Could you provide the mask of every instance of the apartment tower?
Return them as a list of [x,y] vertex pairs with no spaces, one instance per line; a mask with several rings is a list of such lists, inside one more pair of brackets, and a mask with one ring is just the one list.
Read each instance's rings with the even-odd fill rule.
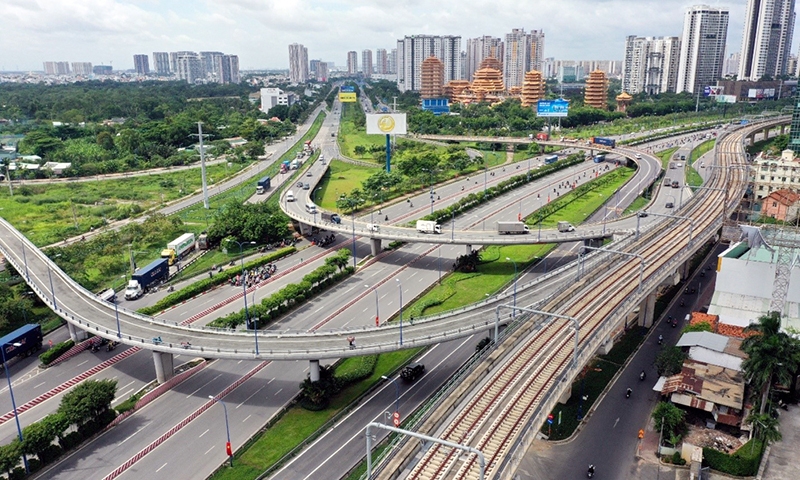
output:
[[681,41],[681,48],[676,89],[676,93],[687,92],[693,93],[701,91],[705,86],[714,85],[717,79],[721,77],[725,51],[729,13],[727,9],[701,5],[691,6],[686,13]]
[[307,48],[300,44],[295,43],[289,45],[289,71],[290,81],[293,83],[303,83],[307,82],[309,78],[308,55]]
[[677,79],[680,54],[680,41],[678,37],[645,37],[627,36],[622,77],[622,90],[630,94],[645,92],[651,95],[655,95],[666,92],[675,92]]
[[774,77],[787,74],[787,65],[790,53],[795,17],[795,0],[748,0],[742,41],[741,56],[738,72],[738,79],[756,81],[766,75]]

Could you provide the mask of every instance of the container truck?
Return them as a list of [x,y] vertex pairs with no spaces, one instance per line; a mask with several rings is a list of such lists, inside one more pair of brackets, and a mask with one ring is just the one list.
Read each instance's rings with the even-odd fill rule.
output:
[[529,230],[528,226],[524,222],[518,221],[512,222],[497,222],[497,228],[498,234],[527,234]]
[[[41,326],[37,324],[27,324],[0,338],[0,344],[4,350],[3,355],[6,362],[18,356],[28,356],[33,352],[38,351],[42,346],[43,337],[42,336]],[[1,363],[3,358],[0,358]]]
[[327,221],[336,224],[341,224],[341,219],[338,214],[334,213],[326,212],[322,212],[321,217],[323,221]]
[[437,234],[441,234],[441,226],[434,221],[418,220],[416,224],[416,228],[418,232],[427,234],[432,233]]
[[566,232],[570,232],[575,231],[575,227],[570,224],[569,222],[565,221],[559,221],[557,227],[558,225],[558,231],[563,233]]
[[176,261],[181,259],[195,249],[195,235],[192,233],[185,233],[168,244],[166,249],[162,250],[161,255],[162,258],[168,259],[169,265],[173,265]]
[[594,144],[606,146],[611,148],[615,148],[615,140],[610,138],[598,137],[592,137],[591,139],[591,143],[595,143]]
[[146,292],[166,279],[169,273],[169,265],[167,259],[162,258],[154,261],[145,267],[132,274],[131,279],[128,284],[125,291],[125,300],[131,300],[141,297]]
[[264,194],[271,186],[271,180],[269,176],[265,176],[258,180],[256,192],[258,194]]

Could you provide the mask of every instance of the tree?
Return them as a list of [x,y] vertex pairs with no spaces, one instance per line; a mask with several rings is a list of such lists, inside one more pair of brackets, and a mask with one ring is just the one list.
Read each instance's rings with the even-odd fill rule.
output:
[[[659,402],[653,411],[651,415],[655,423],[655,428],[661,433],[663,433],[662,438],[668,438],[673,439],[678,438],[684,433],[686,428],[685,419],[685,412],[670,402]],[[678,442],[670,442],[674,445]]]
[[17,438],[10,443],[0,446],[0,470],[10,474],[16,466],[20,463],[20,459],[22,452],[21,444]]
[[107,379],[98,381],[92,380],[88,380],[78,385],[71,391],[64,395],[60,404],[58,411],[63,414],[70,424],[74,424],[80,426],[99,417],[103,413],[109,409],[116,393],[117,382],[114,380]]
[[682,333],[695,332],[713,332],[713,330],[710,323],[706,321],[702,321],[691,325],[688,325],[682,329]]
[[687,356],[679,347],[673,347],[664,348],[657,356],[655,362],[658,374],[661,376],[668,376],[677,374],[681,371],[683,363]]
[[43,454],[53,443],[57,436],[53,423],[41,421],[35,422],[23,428],[23,432],[22,452],[29,455],[36,455],[41,461],[46,462]]
[[754,436],[766,444],[773,443],[782,439],[782,436],[778,428],[779,424],[778,419],[767,413],[757,413],[752,411],[745,421],[746,424],[752,425],[754,432]]
[[790,385],[792,373],[796,372],[800,363],[800,349],[797,341],[780,330],[781,321],[779,312],[771,312],[767,315],[761,316],[757,323],[752,324],[745,328],[745,333],[750,335],[742,342],[741,348],[749,357],[741,364],[746,380],[754,386],[760,395],[760,405],[759,414],[765,414],[767,406],[769,391],[774,379],[783,385]]

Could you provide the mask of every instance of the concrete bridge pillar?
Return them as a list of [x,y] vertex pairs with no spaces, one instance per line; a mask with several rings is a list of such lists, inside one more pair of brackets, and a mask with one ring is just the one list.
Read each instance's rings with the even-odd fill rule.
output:
[[603,245],[603,239],[601,238],[591,238],[583,240],[584,245],[590,247],[597,248],[601,248]]
[[173,355],[170,353],[166,353],[155,351],[153,351],[153,356],[158,384],[162,384],[171,379],[174,374]]
[[559,399],[557,403],[566,404],[569,399],[570,399],[572,391],[572,388],[571,383]]
[[688,278],[690,273],[690,258],[680,265],[679,269],[679,273],[682,280]]
[[320,373],[319,360],[309,360],[309,374],[311,382],[317,382],[320,378]]
[[87,336],[85,331],[76,327],[76,326],[71,323],[67,322],[68,329],[70,337],[73,342],[78,343],[86,339]]
[[381,252],[382,248],[381,243],[381,239],[377,238],[370,238],[371,253],[374,258],[376,256]]
[[769,127],[765,127],[762,131],[763,138],[761,139],[764,140],[765,140],[769,138],[769,133],[770,129]]
[[472,245],[468,244],[466,246],[466,255],[470,255],[472,252]]
[[296,228],[299,227],[299,233],[304,236],[311,236],[313,232],[312,231],[312,227],[311,225],[300,222],[296,222],[295,224]]
[[780,135],[781,135],[785,134],[785,130],[790,126],[788,125],[781,125],[780,128]]
[[606,355],[610,352],[614,345],[614,342],[612,338],[608,338],[604,343],[599,346],[598,353],[601,355]]
[[646,328],[650,328],[653,324],[654,318],[654,311],[656,299],[655,293],[651,293],[645,297],[640,306],[640,325]]
[[746,137],[747,145],[749,146],[753,146],[754,142],[755,132]]

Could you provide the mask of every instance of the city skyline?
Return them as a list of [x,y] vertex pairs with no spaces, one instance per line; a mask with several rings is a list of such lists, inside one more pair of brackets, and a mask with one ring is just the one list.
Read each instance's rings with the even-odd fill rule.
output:
[[[242,69],[287,69],[286,44],[299,43],[306,46],[309,58],[318,58],[343,67],[348,51],[391,49],[406,35],[454,35],[466,39],[489,35],[501,38],[513,29],[543,30],[547,36],[545,56],[561,59],[623,59],[626,36],[680,36],[686,9],[699,2],[610,0],[601,2],[569,0],[557,4],[536,0],[521,12],[516,3],[505,0],[485,4],[438,2],[434,5],[421,2],[399,5],[358,4],[344,0],[258,5],[242,0],[226,2],[207,0],[191,5],[175,0],[67,0],[55,3],[38,0],[27,0],[22,3],[0,0],[7,17],[4,54],[0,58],[0,71],[40,71],[44,61],[91,62],[95,64],[109,64],[120,70],[133,69],[133,54],[158,51],[211,50],[232,51],[239,55]],[[729,54],[740,50],[747,0],[735,0],[720,6],[731,11],[726,50]],[[791,52],[797,52],[797,40],[793,40]],[[482,18],[472,23],[468,18]],[[485,15],[488,7],[493,15]]]

